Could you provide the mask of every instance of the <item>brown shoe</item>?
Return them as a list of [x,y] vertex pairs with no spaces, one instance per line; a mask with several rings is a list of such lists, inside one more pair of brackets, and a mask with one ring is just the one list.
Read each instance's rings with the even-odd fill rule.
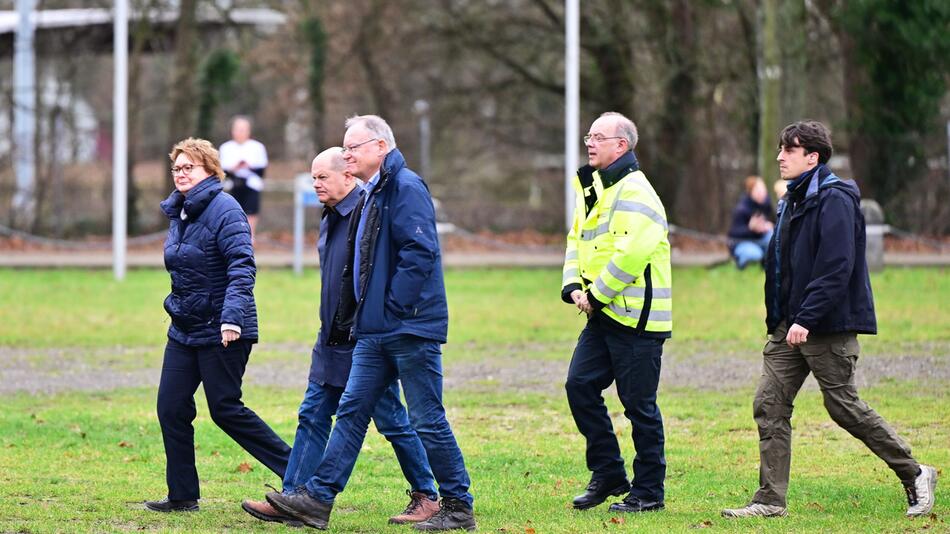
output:
[[401,524],[418,523],[427,520],[436,514],[440,509],[438,501],[432,501],[425,493],[406,491],[411,500],[402,514],[394,516],[389,519],[389,524]]
[[243,510],[258,519],[269,522],[278,522],[286,524],[293,527],[301,527],[304,525],[300,521],[284,514],[274,509],[272,505],[266,501],[258,501],[244,500],[241,505]]

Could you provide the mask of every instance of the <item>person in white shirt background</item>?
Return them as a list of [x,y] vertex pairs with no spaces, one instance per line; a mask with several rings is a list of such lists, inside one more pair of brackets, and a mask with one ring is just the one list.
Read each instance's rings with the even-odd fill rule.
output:
[[260,207],[260,196],[264,185],[263,180],[268,161],[266,149],[262,143],[251,138],[252,124],[250,117],[239,115],[231,119],[231,135],[232,139],[222,144],[219,150],[221,165],[231,183],[230,193],[238,202],[247,215],[253,241],[256,235],[256,229]]

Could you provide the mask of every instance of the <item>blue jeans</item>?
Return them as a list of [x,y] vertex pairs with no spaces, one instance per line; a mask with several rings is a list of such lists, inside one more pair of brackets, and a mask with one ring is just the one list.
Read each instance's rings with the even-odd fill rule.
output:
[[734,248],[733,253],[738,269],[744,269],[749,263],[759,263],[763,260],[772,236],[772,231],[769,231],[759,239],[739,241]]
[[[337,411],[344,389],[311,381],[298,411],[298,427],[283,482],[283,492],[289,492],[308,481],[322,461],[331,429],[331,418]],[[377,428],[392,445],[404,475],[412,490],[424,493],[433,499],[437,497],[434,479],[429,467],[424,448],[419,438],[410,425],[406,410],[401,403],[398,382],[394,381],[384,391],[372,414]]]
[[344,489],[351,474],[364,440],[370,416],[387,387],[397,378],[401,381],[407,402],[409,421],[422,442],[442,498],[458,498],[471,506],[473,499],[469,492],[470,480],[464,464],[464,459],[446,417],[442,401],[442,379],[441,348],[438,342],[410,335],[398,335],[380,339],[361,339],[354,349],[352,370],[337,411],[337,421],[322,461],[313,476],[306,484],[307,491],[320,502],[333,502],[336,495]]

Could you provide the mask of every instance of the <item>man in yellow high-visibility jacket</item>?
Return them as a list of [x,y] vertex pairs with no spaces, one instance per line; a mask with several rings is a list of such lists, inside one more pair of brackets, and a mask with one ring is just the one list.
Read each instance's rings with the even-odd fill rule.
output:
[[[575,305],[589,317],[575,348],[565,387],[575,423],[586,439],[586,462],[593,475],[585,492],[574,499],[573,507],[584,510],[602,503],[610,496],[627,495],[622,502],[610,505],[611,512],[640,512],[661,510],[664,506],[665,455],[663,423],[656,399],[663,345],[672,332],[671,268],[667,217],[662,203],[640,169],[634,151],[638,137],[636,125],[622,114],[610,112],[599,116],[585,137],[589,164],[581,168],[573,184],[576,196],[574,219],[568,235],[563,275],[562,300]],[[632,482],[628,483],[625,465],[601,392],[615,381],[618,395],[632,424],[635,451]]]

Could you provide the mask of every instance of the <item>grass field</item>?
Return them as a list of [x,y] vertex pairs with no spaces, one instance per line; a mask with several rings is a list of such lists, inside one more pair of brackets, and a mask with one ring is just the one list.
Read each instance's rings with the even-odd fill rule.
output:
[[[829,420],[815,387],[805,387],[796,404],[790,516],[782,520],[730,522],[718,516],[720,508],[746,503],[757,483],[757,436],[750,411],[762,343],[762,273],[722,269],[682,269],[674,271],[675,337],[667,344],[660,398],[666,425],[668,471],[666,512],[634,517],[607,513],[606,506],[575,513],[567,503],[587,482],[582,440],[571,419],[560,383],[583,319],[557,299],[560,273],[553,270],[454,270],[447,273],[451,320],[449,344],[445,348],[448,411],[472,476],[479,530],[487,532],[690,532],[696,529],[735,532],[950,532],[945,481],[938,485],[938,503],[931,518],[904,519],[903,490],[885,465]],[[239,510],[241,498],[259,498],[277,479],[213,425],[200,398],[195,440],[203,495],[200,513],[164,515],[145,511],[140,502],[164,495],[164,456],[154,408],[156,382],[150,382],[159,366],[167,321],[160,303],[169,286],[162,271],[134,271],[119,285],[105,272],[0,270],[0,378],[15,382],[1,385],[0,446],[0,532],[277,532],[287,528],[257,521]],[[863,397],[910,442],[919,460],[941,468],[950,464],[950,405],[947,401],[950,336],[950,274],[946,270],[892,269],[872,277],[881,335],[862,338]],[[287,440],[292,439],[316,322],[319,287],[315,271],[297,279],[284,270],[259,272],[257,292],[262,337],[249,366],[244,400]],[[405,506],[405,485],[388,444],[372,431],[348,487],[338,498],[330,529],[337,532],[400,532],[408,529],[386,525],[386,518]],[[629,426],[613,393],[606,395],[628,464],[633,455]],[[739,378],[719,374],[726,365],[744,368]],[[56,384],[51,393],[26,393],[44,390],[44,384]],[[107,378],[125,377],[117,389]]]

